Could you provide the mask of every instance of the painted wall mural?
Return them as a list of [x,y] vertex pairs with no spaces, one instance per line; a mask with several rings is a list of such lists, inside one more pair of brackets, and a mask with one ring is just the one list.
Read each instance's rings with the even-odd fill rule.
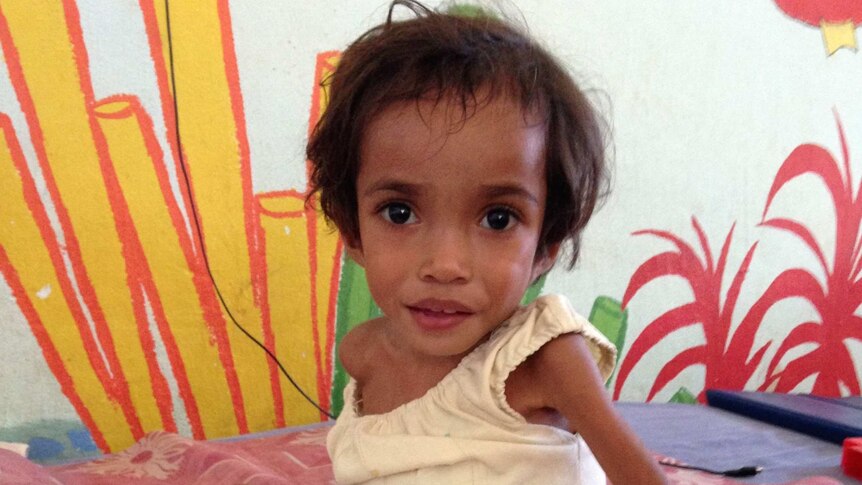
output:
[[[704,337],[704,343],[681,351],[662,366],[647,396],[648,401],[682,371],[693,365],[702,365],[706,368],[704,387],[696,397],[703,402],[706,388],[745,389],[769,346],[779,347],[769,362],[765,377],[755,388],[764,391],[791,392],[808,377],[815,377],[812,392],[825,396],[860,395],[860,382],[847,341],[851,339],[862,340],[862,317],[855,314],[862,301],[862,240],[860,234],[862,215],[862,184],[854,188],[847,145],[841,122],[836,120],[842,150],[839,163],[828,150],[815,144],[800,144],[782,163],[766,198],[761,226],[785,232],[798,239],[815,255],[826,278],[824,283],[809,269],[794,266],[783,270],[745,313],[737,327],[731,332],[732,319],[742,285],[752,260],[756,255],[757,243],[752,244],[739,267],[731,273],[726,264],[734,229],[730,229],[715,260],[707,236],[696,218],[691,219],[699,244],[697,249],[678,236],[667,231],[649,230],[637,231],[634,235],[650,235],[670,242],[674,249],[654,255],[640,265],[628,284],[623,300],[624,307],[645,285],[656,279],[673,275],[684,278],[692,290],[693,300],[670,309],[651,322],[637,338],[622,362],[614,390],[617,398],[629,374],[646,352],[671,333],[687,326],[701,325]],[[806,225],[790,216],[771,215],[769,210],[773,201],[790,182],[807,174],[814,175],[823,183],[834,209],[836,240],[830,265],[821,246]],[[783,341],[754,346],[755,335],[766,313],[778,303],[787,298],[805,298],[816,310],[819,320],[795,322]],[[790,351],[806,343],[814,347],[801,356],[785,360]],[[726,275],[732,279],[726,295],[722,295],[722,280]],[[680,389],[683,394],[692,394],[686,389]]]
[[862,22],[862,6],[859,2],[852,0],[833,0],[829,1],[807,0],[775,0],[777,5],[789,16],[814,27],[820,28],[827,55],[831,55],[841,48],[858,49],[855,31]]
[[[134,96],[119,94],[100,99],[94,97],[76,3],[69,2],[6,2],[0,9],[0,41],[48,193],[41,197],[8,117],[0,117],[3,139],[0,179],[4,201],[0,208],[0,268],[63,391],[102,451],[122,449],[153,429],[177,430],[177,416],[184,416],[194,438],[218,437],[319,420],[322,414],[305,404],[269,358],[231,322],[236,318],[250,335],[283,356],[298,384],[328,409],[330,397],[336,292],[342,249],[337,237],[318,220],[314,207],[305,205],[305,194],[297,191],[252,193],[242,98],[233,50],[230,12],[226,1],[205,9],[183,2],[140,1],[171,149],[165,154],[156,141],[151,119]],[[169,184],[164,157],[176,159],[189,191],[174,192]],[[320,55],[319,78],[331,69],[330,54]],[[325,105],[325,97],[317,93],[312,117]],[[178,388],[181,401],[172,400],[168,379]],[[155,346],[164,347],[168,362],[158,361]],[[49,206],[56,214],[59,230],[50,223]]]
[[[327,105],[325,78],[337,66],[339,50],[382,17],[379,0],[331,0],[326,7],[268,2],[149,0],[60,0],[52,2],[0,1],[0,347],[0,441],[28,442],[33,460],[51,462],[123,449],[151,430],[163,429],[205,439],[321,421],[328,417],[307,400],[337,415],[347,377],[335,358],[337,343],[350,328],[380,314],[369,294],[362,268],[345,257],[341,241],[319,216],[308,194],[304,139]],[[854,51],[862,12],[857,1],[764,0],[714,8],[714,2],[693,0],[690,9],[634,2],[515,0],[531,28],[588,80],[596,77],[614,103],[616,185],[609,201],[586,230],[580,265],[571,273],[556,269],[529,289],[525,302],[543,291],[565,293],[620,350],[620,358],[608,392],[620,400],[698,402],[710,387],[858,396],[862,379],[862,181],[857,153],[862,143],[862,65]],[[135,87],[105,81],[124,65]],[[124,43],[127,36],[141,43],[135,55],[107,46]],[[623,19],[635,13],[644,21],[636,37]],[[811,26],[821,29],[826,54],[811,42]],[[690,20],[706,11],[714,21],[706,25]],[[260,346],[278,356],[289,380]],[[768,33],[773,44],[756,43]],[[455,5],[465,15],[477,10]]]

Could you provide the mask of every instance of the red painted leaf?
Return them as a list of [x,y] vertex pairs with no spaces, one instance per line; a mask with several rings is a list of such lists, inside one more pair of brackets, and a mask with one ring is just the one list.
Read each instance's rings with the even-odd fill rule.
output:
[[795,178],[805,174],[812,174],[820,177],[823,181],[830,194],[838,214],[846,213],[849,209],[852,200],[850,192],[845,186],[837,163],[828,151],[819,146],[811,144],[805,144],[797,147],[785,160],[777,173],[769,192],[762,216],[764,220],[774,198],[781,188]]
[[658,392],[668,383],[677,376],[684,370],[693,365],[705,363],[706,353],[706,345],[689,348],[680,353],[675,356],[662,367],[653,384],[647,397],[647,401],[651,401]]
[[[743,283],[758,243],[756,241],[748,250],[735,275],[728,289],[727,295],[722,310],[722,316],[731,317],[740,293],[742,284]],[[723,264],[718,265],[723,268]]]
[[[771,346],[772,342],[770,339],[756,351],[749,360],[745,363],[742,374],[746,378],[737,389],[742,389],[753,374],[760,363],[767,349]],[[728,359],[729,364],[735,361]]]
[[847,303],[847,308],[851,314],[862,305],[862,280],[857,280],[851,284],[851,289],[850,287]]
[[696,266],[698,266],[702,271],[706,264],[703,263],[690,245],[677,236],[667,231],[649,230],[635,231],[632,235],[651,235],[668,241],[673,243],[681,257],[686,260],[690,259],[697,262]]
[[822,334],[819,322],[806,322],[797,326],[792,330],[781,344],[769,364],[767,370],[767,378],[774,376],[779,365],[787,352],[803,344],[810,343],[821,344],[820,339]]
[[801,382],[810,376],[820,371],[823,363],[823,359],[828,357],[815,350],[788,363],[784,371],[779,374],[777,384],[775,387],[775,392],[786,393],[793,391]]
[[622,301],[622,307],[626,308],[630,300],[643,286],[659,277],[677,275],[687,279],[691,279],[700,273],[701,267],[692,265],[693,263],[690,258],[682,258],[679,253],[670,251],[653,256],[649,259],[639,266],[631,278]]
[[[692,224],[704,255],[705,264],[701,263],[693,248],[679,237],[668,232],[654,230],[640,231],[634,234],[650,234],[672,242],[677,247],[678,252],[661,253],[649,259],[640,266],[631,279],[623,299],[625,306],[645,284],[659,277],[672,274],[685,278],[693,291],[693,302],[668,312],[649,324],[637,338],[621,363],[620,370],[615,387],[615,398],[619,397],[620,391],[631,371],[648,351],[673,332],[686,326],[701,324],[706,342],[701,346],[684,349],[675,356],[663,367],[653,385],[649,399],[687,366],[692,365],[694,356],[707,367],[707,375],[725,375],[728,383],[747,382],[766,349],[765,345],[753,358],[755,364],[745,367],[739,367],[751,360],[747,351],[742,354],[738,362],[729,364],[723,355],[728,340],[733,307],[738,300],[740,289],[753,257],[756,244],[752,245],[734,276],[725,303],[721,302],[722,277],[725,270],[735,225],[728,231],[719,254],[718,261],[714,262],[708,239],[697,218],[692,217]],[[754,333],[753,328],[750,336],[734,334],[736,348],[747,342],[749,352]],[[683,260],[688,265],[682,270]],[[747,374],[739,375],[740,369]],[[675,266],[670,267],[670,260]]]
[[[735,222],[731,227],[723,243],[717,264],[713,271],[710,264],[710,273],[714,274],[716,280],[715,282],[716,286],[720,291],[723,274],[725,269],[731,241],[735,226]],[[706,244],[704,250],[710,260],[708,244]],[[705,236],[701,243],[705,243]]]
[[802,224],[794,220],[783,218],[775,218],[764,221],[759,225],[764,226],[771,227],[789,232],[794,235],[800,238],[805,244],[816,256],[825,274],[829,274],[830,270],[828,264],[822,251],[810,230]]
[[862,317],[854,315],[851,318],[847,328],[848,332],[845,336],[845,339],[856,339],[862,341]]
[[854,361],[847,347],[843,345],[834,352],[829,352],[835,357],[829,360],[826,371],[821,371],[815,384],[815,393],[819,390],[817,386],[821,378],[826,381],[825,383],[828,387],[832,385],[831,381],[835,381],[835,392],[832,394],[826,394],[826,388],[823,389],[824,395],[841,396],[840,383],[846,386],[852,395],[860,395],[860,384],[855,371]]
[[615,386],[614,397],[618,398],[623,384],[634,367],[641,359],[645,353],[674,331],[698,323],[702,320],[700,307],[697,302],[692,302],[673,309],[661,315],[648,325],[638,336],[630,347],[620,365],[619,371]]
[[[763,387],[784,391],[791,390],[806,379],[816,375],[813,393],[835,395],[841,391],[841,385],[858,390],[859,384],[854,365],[845,342],[849,338],[857,338],[860,334],[858,319],[854,314],[862,302],[862,284],[857,280],[862,270],[862,241],[859,236],[862,222],[862,204],[858,192],[854,195],[848,147],[842,124],[836,111],[835,116],[841,146],[842,166],[824,149],[813,145],[800,145],[783,163],[775,180],[764,208],[764,218],[775,195],[789,181],[800,175],[808,173],[819,176],[829,191],[834,208],[836,225],[832,270],[826,270],[826,280],[822,285],[803,269],[786,270],[777,279],[751,311],[753,320],[762,319],[766,310],[777,301],[792,296],[798,296],[809,300],[819,314],[821,323],[806,322],[793,329],[770,363]],[[810,231],[798,222],[787,219],[773,219],[763,224],[795,234],[814,253],[823,268],[827,268],[826,259]],[[815,350],[793,360],[782,370],[778,370],[779,362],[786,357],[788,351],[804,343],[813,343],[818,346]]]
[[[716,272],[713,263],[713,259],[708,240],[702,227],[696,217],[692,217],[691,221],[694,228],[704,254],[706,263],[706,272],[710,274],[715,274]],[[725,247],[733,231],[733,225],[728,234],[728,236],[725,242]]]
[[[833,115],[834,115],[839,136],[839,141],[841,146],[843,166],[846,177],[846,187],[849,192],[852,181],[852,176],[849,155],[849,148],[847,144],[843,125],[837,112],[837,110],[833,109]],[[857,8],[862,14],[862,8],[859,8],[858,0],[849,0],[857,3]]]
[[760,326],[765,315],[775,304],[785,299],[793,297],[801,297],[811,301],[814,308],[820,308],[824,303],[824,297],[820,284],[808,271],[800,269],[790,269],[781,273],[751,307],[736,330],[725,355],[727,360],[731,362],[742,362],[747,358],[752,346],[756,331]]

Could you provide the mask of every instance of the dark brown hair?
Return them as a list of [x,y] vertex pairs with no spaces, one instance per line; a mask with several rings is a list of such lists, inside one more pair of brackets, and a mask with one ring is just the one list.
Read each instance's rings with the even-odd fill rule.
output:
[[[427,100],[459,102],[465,121],[477,109],[502,94],[521,104],[525,116],[537,112],[546,125],[546,162],[547,202],[537,251],[543,255],[553,245],[571,240],[570,268],[574,266],[580,250],[580,234],[606,190],[607,182],[603,122],[588,99],[556,59],[516,27],[487,15],[462,16],[432,11],[414,0],[395,0],[391,4],[386,22],[364,33],[345,50],[334,73],[323,84],[329,91],[329,104],[313,131],[307,146],[307,157],[312,163],[311,183],[312,195],[319,194],[320,207],[351,246],[360,246],[357,205],[356,183],[360,164],[361,144],[370,121],[395,102]],[[414,12],[415,18],[401,21],[393,20],[392,15],[396,6],[405,6]]]

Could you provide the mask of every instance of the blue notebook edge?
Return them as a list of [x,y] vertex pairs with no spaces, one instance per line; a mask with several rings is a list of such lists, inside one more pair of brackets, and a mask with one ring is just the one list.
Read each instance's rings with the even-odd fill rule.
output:
[[[707,405],[754,419],[839,444],[847,437],[862,436],[862,409],[836,402],[831,399],[795,394],[778,394],[749,391],[731,391],[715,389],[708,389],[706,393]],[[844,409],[859,409],[859,427],[849,426],[829,419],[828,412],[831,406],[840,406]],[[813,399],[820,399],[824,413],[806,413],[787,408],[795,400]],[[774,402],[766,403],[759,400],[768,394]]]

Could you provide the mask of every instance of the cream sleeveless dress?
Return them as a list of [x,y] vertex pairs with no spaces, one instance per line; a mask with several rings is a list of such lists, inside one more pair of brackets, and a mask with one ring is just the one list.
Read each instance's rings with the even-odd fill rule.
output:
[[356,382],[351,379],[344,391],[344,409],[326,439],[337,483],[407,484],[606,484],[605,475],[581,437],[554,427],[529,423],[508,405],[504,392],[506,378],[522,362],[546,343],[560,335],[573,332],[582,334],[588,344],[604,379],[612,373],[615,360],[615,347],[583,317],[575,313],[567,299],[557,295],[547,295],[522,308],[493,332],[489,339],[463,358],[457,367],[420,398],[404,404],[388,413],[363,416],[358,412],[356,404]]

